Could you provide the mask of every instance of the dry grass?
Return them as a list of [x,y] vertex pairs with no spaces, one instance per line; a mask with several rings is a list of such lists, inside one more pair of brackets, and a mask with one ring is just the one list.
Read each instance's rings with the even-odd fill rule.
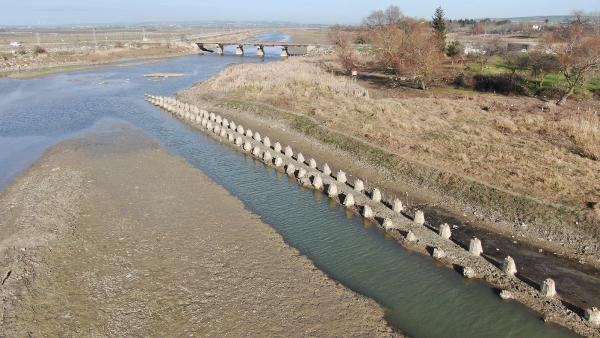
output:
[[368,91],[348,78],[335,76],[324,72],[318,65],[301,59],[263,65],[235,65],[221,74],[194,88],[193,92],[243,101],[258,102],[309,116],[325,126],[337,131],[361,138],[403,156],[458,175],[470,177],[497,187],[548,202],[566,205],[578,210],[584,209],[591,202],[600,201],[600,163],[598,159],[600,144],[600,127],[596,104],[586,111],[559,111],[555,106],[551,109],[535,99],[463,93],[451,93],[426,97],[393,98],[373,92],[369,97]]

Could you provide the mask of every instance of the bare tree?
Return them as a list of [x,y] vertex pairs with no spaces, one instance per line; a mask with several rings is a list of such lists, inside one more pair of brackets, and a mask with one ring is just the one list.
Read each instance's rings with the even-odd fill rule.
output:
[[435,78],[441,69],[443,54],[440,50],[437,36],[428,24],[408,18],[404,18],[396,24],[383,25],[371,28],[369,32],[369,39],[376,51],[377,62],[379,66],[387,69],[397,75],[409,77],[422,89],[426,89]]
[[547,41],[549,48],[557,57],[559,72],[564,76],[564,93],[557,102],[558,105],[564,104],[570,96],[574,93],[575,89],[583,85],[590,76],[600,71],[600,35],[596,34],[586,18],[576,14],[576,17],[565,29],[558,31],[547,37]]
[[371,12],[371,14],[364,19],[364,25],[370,28],[378,27],[388,25],[395,25],[399,24],[404,16],[400,10],[398,6],[390,6],[385,10],[378,10]]
[[335,44],[336,48],[336,54],[341,65],[344,71],[348,73],[355,69],[356,65],[355,58],[355,54],[354,50],[352,46],[353,37],[351,33],[345,30],[338,26],[331,28],[329,33],[331,41]]

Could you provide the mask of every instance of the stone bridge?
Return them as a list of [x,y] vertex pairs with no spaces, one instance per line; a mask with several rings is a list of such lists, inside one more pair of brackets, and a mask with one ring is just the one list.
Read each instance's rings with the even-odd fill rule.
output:
[[213,53],[215,51],[206,47],[209,46],[216,49],[216,53],[220,55],[224,54],[224,47],[231,45],[236,46],[235,55],[244,56],[244,46],[251,46],[255,47],[257,52],[256,54],[259,58],[265,56],[264,47],[281,47],[281,56],[286,57],[290,55],[288,49],[289,47],[306,48],[307,52],[308,52],[320,46],[317,44],[302,44],[298,43],[276,42],[196,42],[196,44],[201,50]]

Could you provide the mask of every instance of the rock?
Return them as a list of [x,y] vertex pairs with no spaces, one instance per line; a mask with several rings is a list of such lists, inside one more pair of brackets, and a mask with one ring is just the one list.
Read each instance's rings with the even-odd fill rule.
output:
[[356,179],[354,183],[354,190],[361,193],[364,192],[364,182],[362,180],[358,179]]
[[317,163],[315,159],[313,158],[312,157],[309,161],[309,167],[312,169],[316,169],[317,167]]
[[584,317],[591,325],[596,327],[600,326],[600,310],[595,307],[590,308],[592,309],[587,309],[586,308]]
[[411,242],[415,242],[417,241],[417,237],[416,236],[413,232],[409,230],[405,238],[406,241]]
[[371,195],[371,199],[375,202],[381,202],[382,197],[379,189],[375,188],[372,193]]
[[503,272],[508,275],[510,276],[514,276],[516,273],[517,272],[516,265],[513,258],[511,256],[507,256],[504,261],[502,267]]
[[297,157],[297,161],[302,164],[304,163],[305,159],[302,153],[298,153]]
[[341,183],[344,184],[347,182],[347,178],[345,172],[339,170],[336,176],[336,180]]
[[423,211],[419,210],[418,209],[415,213],[414,219],[413,220],[415,224],[420,225],[424,225],[425,221],[425,219]]
[[541,287],[541,294],[545,297],[550,298],[555,297],[557,293],[556,292],[555,283],[553,279],[547,278],[549,279],[544,280]]
[[506,290],[502,290],[499,295],[501,299],[506,300],[513,299],[514,297],[512,293],[510,291]]
[[351,194],[347,194],[344,200],[344,206],[349,207],[351,207],[355,205],[355,203],[354,196]]
[[392,207],[392,208],[394,212],[398,213],[398,214],[402,212],[404,209],[402,202],[397,198],[393,200]]
[[478,238],[474,237],[470,240],[469,247],[469,253],[474,256],[479,256],[483,253],[481,241]]
[[446,239],[450,239],[451,237],[451,231],[450,226],[446,223],[445,223],[441,225],[440,226],[438,233],[442,238]]
[[323,168],[323,174],[329,176],[331,175],[331,170],[327,163],[326,163]]
[[434,248],[432,253],[432,257],[439,260],[440,259],[444,258],[446,255],[446,254],[441,248],[435,247],[437,248]]

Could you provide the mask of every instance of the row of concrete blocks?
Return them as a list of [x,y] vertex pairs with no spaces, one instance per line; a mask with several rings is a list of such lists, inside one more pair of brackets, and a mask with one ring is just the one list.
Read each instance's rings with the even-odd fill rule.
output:
[[[227,140],[268,164],[285,170],[286,174],[297,178],[306,185],[318,190],[324,190],[330,198],[338,198],[346,208],[357,207],[362,208],[361,214],[364,218],[374,220],[377,216],[369,204],[378,203],[393,211],[398,217],[403,217],[404,207],[401,201],[397,198],[392,201],[390,207],[382,203],[382,192],[377,188],[372,189],[371,193],[367,192],[363,181],[359,179],[355,180],[353,185],[348,184],[346,172],[340,170],[334,177],[328,164],[324,164],[322,169],[318,169],[316,160],[312,158],[307,161],[302,153],[298,153],[294,160],[294,152],[290,146],[283,147],[278,141],[273,144],[269,138],[226,119],[218,115],[179,101],[174,98],[147,95],[146,99],[153,104],[162,108],[185,120],[199,124],[207,130]],[[548,278],[541,284],[540,291],[544,297],[551,298],[557,296],[555,280]],[[509,256],[504,259],[501,268],[506,275],[513,277],[517,274],[516,264],[513,258]],[[483,252],[481,240],[475,237],[470,240],[468,251],[472,256],[481,256]],[[600,325],[600,309],[592,308],[585,311],[585,318],[596,325]],[[450,226],[444,222],[437,232],[443,239],[450,240],[452,235]],[[397,229],[391,217],[382,217],[381,226],[387,231]],[[424,212],[417,210],[411,223],[422,226],[426,224]],[[442,248],[434,247],[431,255],[436,259],[443,259],[446,255]],[[341,194],[338,184],[352,188],[353,193],[346,193],[343,201],[339,198]],[[410,229],[405,236],[405,240],[409,242],[415,242],[419,239]],[[473,278],[476,274],[472,268],[463,267],[463,275],[468,278]],[[264,147],[264,149],[241,137],[249,138]],[[510,294],[505,292],[501,297],[510,298]],[[330,181],[325,182],[324,177]]]

